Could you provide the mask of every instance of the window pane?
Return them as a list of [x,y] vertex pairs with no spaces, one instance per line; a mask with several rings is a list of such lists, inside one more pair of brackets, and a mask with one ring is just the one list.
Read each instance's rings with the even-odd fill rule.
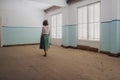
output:
[[83,39],[86,40],[87,40],[87,24],[83,24]]
[[100,36],[100,24],[99,23],[95,23],[95,38],[94,36],[95,40],[99,40]]
[[56,16],[52,16],[52,26],[50,27],[52,27],[51,31],[52,35],[52,38],[55,38],[56,36],[56,26],[55,28],[56,24]]
[[78,11],[78,24],[79,22],[78,27],[78,39],[85,40],[87,40],[87,7],[85,6],[86,7],[79,8]]
[[82,32],[83,28],[82,24],[78,24],[78,39],[82,39],[83,34],[83,30]]
[[87,7],[83,7],[83,23],[87,23]]
[[58,14],[57,17],[57,27],[56,25],[57,29],[56,32],[57,30],[57,38],[61,38],[62,36],[62,28],[61,30],[62,26],[62,18],[61,20],[62,14]]
[[78,23],[83,23],[82,20],[83,13],[82,12],[82,8],[79,8],[78,11]]
[[52,17],[52,21],[51,25],[52,27],[51,32],[52,34],[52,38],[61,38],[62,36],[62,14],[57,14],[53,16]]
[[99,25],[100,21],[100,3],[98,3],[90,5],[88,9],[90,10],[88,10],[89,12],[89,40],[99,40],[100,34],[100,27],[99,29],[100,25],[99,27],[100,23]]
[[78,27],[78,39],[87,40],[87,24],[79,24]]
[[95,18],[95,22],[99,22],[100,20],[100,3],[96,3],[98,4],[95,4],[95,16],[94,14]]
[[90,23],[89,26],[89,40],[93,40],[94,36],[94,23]]
[[60,24],[60,16],[58,15],[55,16],[57,17],[56,20],[57,23],[56,24],[58,28]]
[[92,22],[94,22],[94,7],[95,6],[91,5],[87,8],[89,8],[88,12],[89,10],[89,20],[90,24]]

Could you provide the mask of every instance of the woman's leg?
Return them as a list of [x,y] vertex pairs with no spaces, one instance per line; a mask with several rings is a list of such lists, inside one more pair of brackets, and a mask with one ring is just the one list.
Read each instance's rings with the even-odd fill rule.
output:
[[47,56],[47,50],[44,49],[44,54],[45,52],[44,56]]
[[44,37],[44,51],[45,55],[43,56],[47,56],[47,54],[49,46],[49,37],[50,36],[46,35]]

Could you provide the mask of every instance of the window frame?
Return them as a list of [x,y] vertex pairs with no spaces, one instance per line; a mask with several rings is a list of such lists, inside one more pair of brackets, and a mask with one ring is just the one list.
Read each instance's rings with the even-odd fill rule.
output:
[[[51,16],[51,38],[60,39],[62,39],[62,14],[60,11],[59,13],[53,14]],[[56,27],[55,28],[55,36],[54,38],[52,33],[54,32],[52,32],[53,28],[52,30],[53,27],[52,22],[52,17],[55,16],[56,24],[55,22]],[[58,27],[57,25],[57,21],[58,23],[57,18],[58,15],[61,15],[61,27]],[[61,31],[59,32],[56,31],[58,30],[56,29],[61,28]],[[61,33],[61,34],[57,34],[60,33]],[[58,36],[59,36],[59,37],[58,38]]]
[[[78,15],[79,13],[79,9],[85,7],[87,7],[87,39],[80,39],[79,36],[80,35],[79,32],[77,34],[78,38],[77,36],[78,40],[87,41],[97,42],[100,41],[100,17],[99,20],[99,39],[98,40],[94,39],[90,40],[89,37],[89,30],[90,32],[89,27],[90,29],[89,24],[90,24],[89,21],[89,6],[94,5],[98,3],[100,4],[100,1],[99,1],[85,5],[77,7],[77,26],[79,26],[80,25],[79,20],[79,15]],[[95,25],[96,22],[92,23]],[[77,28],[78,30],[77,31],[79,31],[79,28]],[[95,8],[95,7],[94,6],[94,8]],[[101,7],[100,6],[100,8],[101,8]],[[94,12],[95,14],[95,11]],[[94,30],[94,32],[95,32],[95,31]]]

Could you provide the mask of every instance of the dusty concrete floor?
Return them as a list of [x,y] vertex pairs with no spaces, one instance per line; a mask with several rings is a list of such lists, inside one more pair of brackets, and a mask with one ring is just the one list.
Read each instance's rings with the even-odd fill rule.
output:
[[51,46],[50,50],[49,48],[49,53],[47,57],[43,57],[43,50],[40,50],[38,45],[34,45],[30,46],[24,46],[8,47],[0,48],[0,80],[120,80],[120,58],[116,58],[108,56],[103,54],[86,51],[74,49],[66,49],[61,47],[55,46]]

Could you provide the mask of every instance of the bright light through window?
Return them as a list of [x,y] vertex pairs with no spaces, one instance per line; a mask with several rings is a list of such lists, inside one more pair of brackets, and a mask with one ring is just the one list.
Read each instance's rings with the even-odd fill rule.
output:
[[78,39],[87,40],[87,7],[81,7],[83,8],[79,8],[78,11],[78,32],[79,36],[78,34]]
[[86,6],[78,8],[78,39],[81,40],[99,40],[100,38],[100,3],[96,3],[94,4],[93,4]]
[[53,15],[51,18],[52,22],[51,20],[52,25],[51,23],[52,30],[51,28],[52,38],[54,38],[61,39],[62,37],[62,14],[55,14],[57,15]]

